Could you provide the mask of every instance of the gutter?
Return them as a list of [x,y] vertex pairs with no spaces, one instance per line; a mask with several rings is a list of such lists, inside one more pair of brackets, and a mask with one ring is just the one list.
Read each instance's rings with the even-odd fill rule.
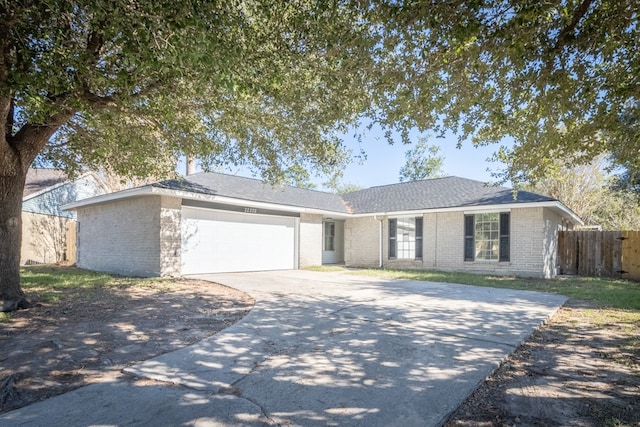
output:
[[[546,208],[552,208],[562,216],[567,217],[577,224],[583,225],[584,223],[578,216],[562,203],[558,201],[545,201],[543,202],[528,202],[501,204],[485,205],[470,205],[442,208],[429,208],[408,210],[396,211],[391,212],[395,216],[412,216],[427,213],[466,212],[492,212],[507,211],[512,209],[531,208],[539,207]],[[351,217],[358,218],[382,215],[388,215],[390,212],[367,212],[363,213],[350,214]]]
[[107,203],[130,198],[149,196],[164,196],[175,197],[185,199],[247,207],[254,207],[260,209],[269,209],[290,212],[313,214],[328,215],[338,218],[348,218],[350,214],[314,208],[310,208],[299,206],[289,206],[276,203],[262,202],[211,194],[195,193],[187,191],[162,188],[147,185],[145,186],[97,196],[80,200],[61,206],[62,210],[76,210],[82,207]]

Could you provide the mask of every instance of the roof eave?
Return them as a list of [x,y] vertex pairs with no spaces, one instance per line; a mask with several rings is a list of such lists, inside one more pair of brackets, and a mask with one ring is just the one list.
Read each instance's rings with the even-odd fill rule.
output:
[[572,211],[559,201],[545,201],[541,202],[527,202],[500,204],[484,205],[471,205],[451,207],[435,208],[420,209],[396,211],[380,211],[364,213],[355,213],[348,216],[353,217],[386,216],[399,216],[421,214],[426,213],[462,212],[472,212],[509,210],[520,208],[533,208],[538,207],[547,208],[551,208],[558,212],[561,216],[566,217],[577,224],[582,225],[583,221]]
[[293,206],[274,203],[262,202],[210,194],[189,192],[188,191],[162,188],[150,186],[146,186],[103,195],[85,199],[62,206],[63,210],[76,210],[84,207],[103,204],[137,197],[158,196],[163,196],[174,197],[183,199],[217,203],[231,205],[282,211],[313,214],[331,215],[334,217],[347,217],[350,215],[343,212],[313,208]]

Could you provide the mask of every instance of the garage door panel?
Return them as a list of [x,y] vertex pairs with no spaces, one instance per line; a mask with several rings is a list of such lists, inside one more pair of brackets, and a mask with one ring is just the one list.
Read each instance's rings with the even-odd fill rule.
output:
[[296,238],[295,218],[244,214],[185,207],[183,211],[182,229],[183,233],[182,256],[183,274],[290,269],[295,268],[296,250],[295,244]]

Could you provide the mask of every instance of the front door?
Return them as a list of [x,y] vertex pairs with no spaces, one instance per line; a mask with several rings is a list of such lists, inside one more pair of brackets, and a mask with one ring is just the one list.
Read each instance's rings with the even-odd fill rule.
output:
[[326,220],[323,223],[323,252],[322,260],[323,264],[339,264],[344,262],[344,221]]

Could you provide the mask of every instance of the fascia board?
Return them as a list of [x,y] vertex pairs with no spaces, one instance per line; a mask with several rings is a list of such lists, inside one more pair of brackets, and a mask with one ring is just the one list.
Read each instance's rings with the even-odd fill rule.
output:
[[341,217],[346,218],[350,216],[350,214],[327,210],[286,205],[273,203],[254,201],[245,199],[241,199],[225,196],[220,196],[194,193],[179,191],[177,196],[186,199],[193,200],[208,201],[235,206],[239,206],[272,210],[278,210],[288,212],[328,215],[332,215],[332,217]]
[[147,186],[85,199],[62,206],[63,210],[74,210],[88,206],[102,204],[134,197],[155,196],[166,196],[184,199],[218,203],[236,206],[240,206],[290,212],[304,213],[324,215],[330,215],[333,217],[340,217],[347,218],[349,214],[326,210],[254,201],[223,196],[205,194]]
[[375,212],[349,215],[356,218],[375,216],[408,216],[429,213],[464,212],[490,212],[509,211],[515,209],[540,207],[545,208],[552,208],[559,212],[562,216],[566,216],[570,218],[578,224],[582,225],[583,221],[574,213],[564,205],[557,201],[547,201],[545,202],[516,203],[475,206],[463,206],[443,208],[397,211]]
[[152,188],[153,187],[147,186],[101,195],[79,200],[62,206],[62,210],[75,210],[79,208],[93,205],[97,205],[125,199],[135,197],[154,195]]

